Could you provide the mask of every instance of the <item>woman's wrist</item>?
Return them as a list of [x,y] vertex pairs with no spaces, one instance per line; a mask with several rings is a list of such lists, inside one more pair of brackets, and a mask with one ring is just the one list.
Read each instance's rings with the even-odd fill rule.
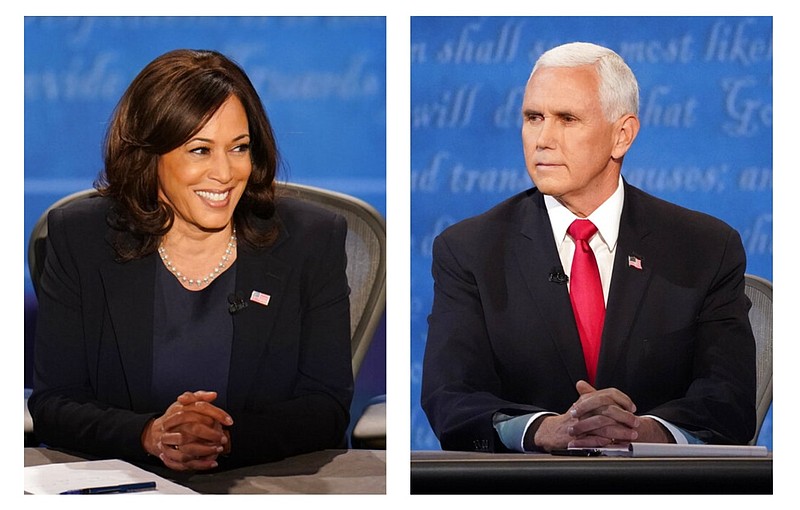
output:
[[160,453],[153,429],[156,419],[154,418],[148,421],[143,430],[141,437],[141,443],[143,448],[147,454],[157,457],[159,457]]

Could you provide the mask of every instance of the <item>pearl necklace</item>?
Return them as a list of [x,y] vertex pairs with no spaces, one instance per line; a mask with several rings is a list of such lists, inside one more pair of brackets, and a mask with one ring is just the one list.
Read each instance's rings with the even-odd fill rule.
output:
[[172,263],[162,243],[158,249],[159,254],[163,262],[169,271],[184,284],[199,286],[208,284],[219,275],[222,270],[226,267],[229,259],[236,247],[237,242],[236,231],[234,227],[225,252],[220,261],[208,275],[201,278],[192,279],[181,273]]

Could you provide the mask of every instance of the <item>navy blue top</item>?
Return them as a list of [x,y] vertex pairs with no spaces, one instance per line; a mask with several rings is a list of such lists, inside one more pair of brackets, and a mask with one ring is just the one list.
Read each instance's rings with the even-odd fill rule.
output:
[[158,264],[155,281],[153,354],[152,400],[156,409],[165,410],[182,392],[199,390],[216,391],[219,395],[213,404],[225,410],[233,331],[233,319],[229,309],[228,296],[234,292],[236,263],[201,290],[193,291],[185,289],[163,264]]

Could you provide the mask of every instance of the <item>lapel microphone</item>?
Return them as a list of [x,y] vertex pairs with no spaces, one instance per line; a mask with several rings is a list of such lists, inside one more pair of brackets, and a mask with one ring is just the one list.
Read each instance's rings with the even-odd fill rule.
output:
[[234,294],[233,293],[228,295],[227,299],[229,303],[228,310],[232,316],[248,306],[248,301],[247,301],[243,292],[239,291]]
[[562,285],[567,283],[569,281],[569,277],[566,275],[561,267],[553,267],[549,274],[548,281],[554,283]]

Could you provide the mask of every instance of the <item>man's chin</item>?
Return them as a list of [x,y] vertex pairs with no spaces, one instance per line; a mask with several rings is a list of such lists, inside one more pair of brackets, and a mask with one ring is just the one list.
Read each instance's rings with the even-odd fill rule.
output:
[[563,193],[562,188],[556,180],[556,179],[539,176],[535,178],[532,177],[532,181],[534,185],[541,193],[557,197]]

